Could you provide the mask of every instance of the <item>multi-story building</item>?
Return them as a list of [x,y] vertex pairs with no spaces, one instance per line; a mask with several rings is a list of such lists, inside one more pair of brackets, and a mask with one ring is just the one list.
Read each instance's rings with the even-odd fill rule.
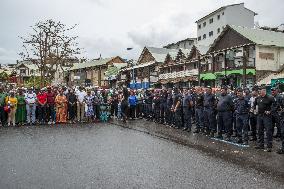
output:
[[218,9],[203,17],[196,21],[197,27],[197,43],[201,45],[210,46],[219,35],[226,26],[226,25],[230,25],[243,26],[249,28],[253,28],[254,26],[254,17],[258,14],[253,11],[248,9],[244,6],[244,2],[239,4],[234,4],[226,6],[224,6]]
[[265,84],[263,81],[271,80],[274,76],[274,74],[279,72],[284,66],[284,33],[236,26],[230,26],[228,25],[214,42],[206,54],[201,56],[200,67],[200,74],[199,79],[203,85],[219,86],[224,85],[229,85],[233,87],[251,87],[255,84]]
[[70,85],[83,85],[81,84],[103,87],[109,87],[109,81],[105,76],[105,74],[109,66],[111,66],[115,64],[122,64],[126,62],[120,57],[118,55],[117,57],[105,58],[103,59],[87,61],[83,63],[78,63],[73,65],[73,67],[68,70],[69,84]]

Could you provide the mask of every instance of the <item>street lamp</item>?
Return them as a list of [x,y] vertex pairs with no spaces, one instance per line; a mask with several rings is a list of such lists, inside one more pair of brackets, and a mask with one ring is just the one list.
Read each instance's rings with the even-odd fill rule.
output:
[[[134,63],[133,59],[132,58],[131,60],[127,61],[131,64],[132,68],[132,80],[135,90],[136,88],[135,76]],[[133,49],[134,48],[127,48],[127,51],[129,51]]]

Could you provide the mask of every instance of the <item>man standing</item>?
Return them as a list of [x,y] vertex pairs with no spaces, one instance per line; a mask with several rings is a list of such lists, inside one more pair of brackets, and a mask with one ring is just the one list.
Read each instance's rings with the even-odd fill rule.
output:
[[167,91],[164,89],[163,88],[161,92],[160,90],[160,123],[163,124],[165,123],[165,117],[167,109]]
[[196,127],[196,131],[195,129],[194,133],[199,133],[201,128],[205,127],[204,126],[203,123],[204,125],[204,95],[203,95],[201,87],[197,87],[196,89],[195,104],[195,115]]
[[233,105],[233,101],[231,96],[227,94],[227,89],[226,87],[222,87],[221,91],[221,95],[218,101],[217,107],[218,115],[218,138],[222,139],[223,137],[222,135],[224,130],[226,136],[225,140],[229,141],[231,140],[232,130],[232,115]]
[[170,87],[167,92],[167,103],[166,101],[167,105],[166,114],[165,120],[166,118],[166,123],[168,126],[172,126],[173,122],[173,114],[172,110],[173,100],[172,90]]
[[46,94],[42,89],[37,96],[38,102],[38,120],[40,124],[45,124],[46,120],[46,110],[47,96]]
[[256,98],[254,105],[256,109],[256,105],[257,106],[258,112],[257,120],[258,130],[258,135],[259,139],[258,140],[258,145],[254,148],[259,149],[264,149],[264,130],[266,130],[267,142],[267,147],[266,151],[271,153],[272,145],[273,130],[272,125],[272,114],[271,116],[272,104],[274,103],[274,99],[266,94],[266,90],[265,88],[260,90],[260,96]]
[[249,140],[254,141],[258,140],[257,139],[256,133],[257,127],[256,129],[257,125],[257,119],[256,110],[254,108],[255,99],[256,99],[258,95],[258,91],[253,89],[252,94],[249,100],[250,106],[250,112],[249,117],[250,129],[252,138]]
[[[274,132],[275,126],[277,129],[277,131],[275,136],[273,137],[278,138],[280,138],[281,134],[280,121],[279,116],[280,118],[279,114],[280,106],[282,102],[282,96],[279,95],[278,90],[279,89],[272,88],[271,91],[272,97],[274,98],[274,102],[273,102],[271,111],[272,121],[272,128]],[[273,134],[275,132],[271,133]]]
[[86,93],[81,86],[80,88],[79,86],[79,90],[78,90],[76,95],[77,97],[77,118],[78,122],[82,122],[84,120],[85,106],[84,101],[86,94]]
[[248,145],[248,127],[249,113],[248,115],[250,108],[248,98],[246,98],[244,97],[242,89],[238,89],[237,92],[237,97],[235,100],[235,107],[236,123],[236,127],[238,140],[237,143],[241,144]]
[[[214,137],[214,133],[216,132],[216,117],[215,113],[216,105],[216,99],[214,94],[212,94],[212,90],[210,86],[208,87],[206,87],[204,97],[204,122],[201,126],[201,130],[202,128],[204,133],[209,134],[210,132],[210,136],[213,137]],[[203,125],[203,128],[202,127]]]
[[192,112],[193,102],[190,94],[189,93],[188,89],[189,88],[185,87],[183,89],[183,97],[182,97],[183,99],[182,104],[183,110],[184,126],[183,130],[186,131],[186,129],[189,133],[191,131],[192,123],[191,124]]
[[55,94],[52,90],[51,87],[47,87],[47,91],[46,95],[47,97],[47,101],[46,105],[47,113],[48,124],[55,124],[56,119],[55,116],[55,99],[56,95]]
[[25,98],[26,103],[27,117],[27,124],[30,125],[30,124],[35,125],[35,118],[36,104],[37,98],[35,93],[34,93],[32,88],[29,88],[28,91],[28,93],[26,93]]
[[174,115],[174,122],[175,126],[174,128],[178,129],[182,127],[182,96],[179,92],[177,88],[176,87],[174,91],[173,104],[172,108]]

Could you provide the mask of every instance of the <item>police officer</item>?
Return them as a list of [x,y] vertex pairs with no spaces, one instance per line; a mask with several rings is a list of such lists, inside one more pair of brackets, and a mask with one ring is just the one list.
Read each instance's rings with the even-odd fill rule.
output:
[[272,96],[274,99],[274,104],[273,102],[271,111],[272,121],[272,126],[273,130],[276,126],[277,129],[277,132],[275,136],[273,137],[277,138],[281,136],[281,134],[280,121],[278,111],[279,113],[281,102],[282,104],[282,97],[279,95],[278,90],[279,89],[273,88],[272,88],[271,92]]
[[152,108],[153,96],[151,91],[147,90],[145,94],[145,104],[146,112],[146,116],[145,116],[148,121],[152,119]]
[[163,88],[160,92],[160,123],[163,124],[165,123],[165,117],[167,109],[167,91],[164,89]]
[[189,88],[185,87],[183,89],[182,103],[183,111],[183,116],[184,120],[183,118],[184,123],[183,121],[184,126],[183,130],[186,131],[186,129],[189,133],[191,131],[192,123],[191,124],[192,112],[193,102],[190,94],[189,93],[188,89]]
[[153,108],[153,117],[155,122],[158,123],[160,119],[160,105],[161,101],[160,100],[160,96],[158,92],[156,90],[153,100],[153,105],[152,110]]
[[175,128],[180,129],[182,126],[182,96],[178,90],[179,89],[175,89],[173,99],[173,105],[172,109],[174,113],[174,120]]
[[280,114],[280,119],[281,135],[281,146],[279,150],[276,152],[279,154],[284,154],[284,101],[282,100],[280,108],[281,109]]
[[170,87],[167,92],[167,99],[166,103],[167,103],[166,115],[165,120],[166,118],[166,125],[171,126],[172,126],[173,122],[173,114],[172,110],[173,102],[173,97],[172,90]]
[[251,137],[250,141],[256,141],[257,139],[256,133],[257,127],[256,129],[257,125],[257,114],[255,108],[254,110],[254,105],[255,99],[256,99],[258,95],[258,91],[257,90],[253,90],[251,96],[249,100],[250,106],[249,120],[251,135],[252,139]]
[[[212,94],[212,90],[210,86],[208,86],[207,88],[206,86],[204,97],[204,122],[205,123],[201,124],[201,127],[205,133],[210,134],[211,137],[214,137],[214,133],[216,132],[216,119],[215,110],[217,102],[214,94]],[[203,129],[202,127],[203,125]]]
[[266,151],[269,152],[271,152],[272,146],[272,137],[273,133],[272,122],[272,114],[271,116],[272,104],[274,103],[274,99],[266,94],[266,90],[265,88],[260,90],[260,96],[256,98],[254,105],[255,108],[258,107],[257,109],[258,113],[257,117],[258,133],[258,145],[254,148],[259,149],[264,149],[264,130],[266,130],[267,142],[267,147]]
[[224,85],[221,89],[221,94],[217,104],[218,118],[218,138],[223,139],[223,135],[222,137],[223,131],[224,131],[226,135],[226,140],[229,141],[231,140],[232,130],[232,115],[233,105],[233,101],[231,96],[227,94],[227,87],[225,86]]
[[249,99],[244,97],[242,89],[237,89],[237,97],[234,104],[235,104],[235,108],[236,124],[237,136],[238,138],[237,143],[241,144],[242,142],[244,145],[248,145],[248,131],[249,123],[248,125],[249,117],[249,109],[250,111]]
[[204,111],[203,113],[204,105],[204,95],[203,95],[201,87],[196,87],[196,92],[195,99],[194,104],[195,102],[195,116],[196,124],[196,128],[194,132],[195,133],[199,133],[200,131],[200,129],[204,127],[203,125],[204,121],[203,117]]

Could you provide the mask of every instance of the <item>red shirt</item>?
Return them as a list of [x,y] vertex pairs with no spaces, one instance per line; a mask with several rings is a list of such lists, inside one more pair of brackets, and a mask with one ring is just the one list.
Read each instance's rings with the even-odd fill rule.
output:
[[47,94],[45,93],[41,93],[43,94],[38,94],[37,97],[38,101],[42,104],[46,102],[47,98]]
[[46,93],[47,97],[47,103],[50,104],[54,104],[55,102],[55,94],[52,92],[48,93],[50,92]]

